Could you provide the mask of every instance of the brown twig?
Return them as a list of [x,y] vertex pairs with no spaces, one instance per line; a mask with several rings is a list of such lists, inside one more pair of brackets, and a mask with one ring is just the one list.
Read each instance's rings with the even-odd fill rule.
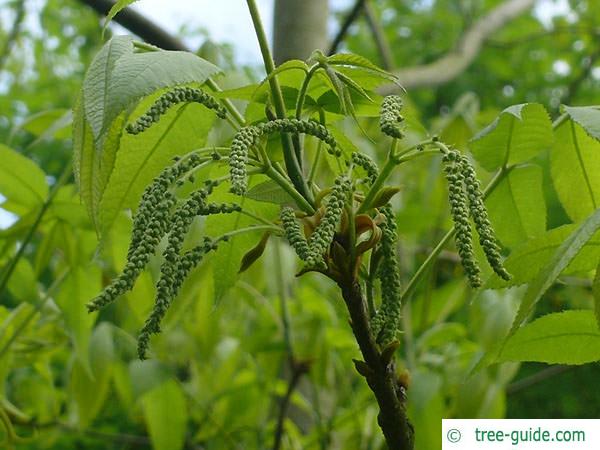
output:
[[331,55],[337,52],[338,48],[343,41],[350,27],[359,16],[362,10],[366,0],[357,0],[352,8],[344,20],[338,32],[333,39],[328,51],[328,55]]
[[290,361],[290,364],[292,372],[287,388],[286,393],[280,403],[279,411],[277,419],[277,423],[274,437],[273,450],[280,450],[284,432],[284,428],[285,420],[288,414],[289,407],[293,393],[297,387],[299,382],[304,374],[308,373],[310,367],[310,363],[306,361]]
[[371,30],[375,44],[378,50],[381,60],[382,67],[386,70],[391,70],[394,65],[392,52],[383,30],[373,9],[369,1],[364,2],[364,12],[367,23]]
[[597,61],[600,57],[600,47],[583,60],[581,71],[569,84],[567,88],[566,92],[561,101],[561,103],[566,104],[570,104],[584,81],[589,77],[593,68]]
[[0,52],[0,72],[3,70],[7,60],[10,55],[13,46],[20,32],[24,17],[25,17],[25,0],[22,0],[17,3],[15,10],[16,12],[12,28],[8,34],[6,40],[2,49]]
[[[494,33],[530,9],[536,0],[506,0],[475,22],[463,35],[458,42],[455,48],[431,63],[400,69],[394,72],[402,86],[407,89],[428,86],[436,86],[449,82],[461,74],[468,68],[478,55],[487,39]],[[381,90],[383,94],[395,92],[399,89],[397,85],[390,85]]]
[[[158,25],[130,8],[125,8],[118,13],[113,20],[144,40],[145,41],[166,50],[173,50],[190,51],[182,41],[167,32]],[[80,0],[80,2],[89,6],[102,15],[107,15],[116,2],[109,0]]]
[[365,378],[377,401],[380,409],[378,417],[378,423],[384,435],[389,450],[412,450],[414,445],[414,430],[407,417],[404,395],[404,388],[400,386],[395,373],[393,362],[384,360],[371,332],[367,311],[361,288],[357,280],[347,277],[337,282],[340,288],[351,318],[351,327],[365,362],[355,361],[356,367]]
[[528,388],[536,384],[546,380],[552,377],[563,373],[577,366],[556,365],[544,369],[532,375],[516,381],[508,385],[506,392],[507,395],[511,395]]

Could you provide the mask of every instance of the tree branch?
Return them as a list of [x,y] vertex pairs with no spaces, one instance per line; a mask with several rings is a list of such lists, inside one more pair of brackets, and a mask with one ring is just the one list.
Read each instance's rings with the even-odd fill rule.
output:
[[407,416],[404,394],[404,390],[399,384],[392,359],[393,355],[388,355],[389,359],[378,348],[370,328],[369,319],[360,285],[358,281],[347,276],[338,283],[350,315],[351,326],[365,362],[355,360],[355,365],[360,374],[364,376],[379,405],[378,423],[384,435],[389,450],[413,450],[414,442],[414,430]]
[[2,49],[0,52],[0,71],[2,71],[7,60],[10,55],[13,46],[20,32],[21,27],[25,14],[25,0],[21,0],[16,6],[15,11],[15,18],[11,29],[7,36],[6,40]]
[[[170,34],[158,25],[130,8],[125,8],[117,14],[113,20],[145,41],[166,50],[170,50],[191,51],[182,41]],[[116,2],[109,0],[79,0],[80,2],[89,6],[101,15],[107,15]]]
[[[430,63],[398,70],[394,72],[403,86],[408,89],[429,86],[436,86],[449,82],[464,72],[478,55],[486,39],[494,33],[524,13],[532,7],[536,0],[507,0],[474,23],[464,34],[458,42],[456,49]],[[390,85],[381,89],[385,93],[390,93],[398,90],[398,86]]]
[[351,10],[346,17],[339,30],[332,42],[328,51],[328,55],[331,55],[337,52],[339,46],[343,41],[350,27],[359,16],[362,10],[366,0],[357,0]]
[[391,70],[394,64],[392,52],[383,30],[371,5],[368,1],[364,3],[364,12],[367,23],[371,30],[377,48],[380,55],[382,66],[385,70]]

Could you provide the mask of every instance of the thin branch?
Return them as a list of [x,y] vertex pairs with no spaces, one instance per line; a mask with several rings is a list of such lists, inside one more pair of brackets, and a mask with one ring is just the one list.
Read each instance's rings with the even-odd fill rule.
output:
[[364,12],[367,23],[370,28],[381,59],[382,68],[386,70],[391,70],[393,67],[393,55],[390,47],[380,23],[370,2],[366,1],[364,4]]
[[486,46],[501,49],[510,49],[523,44],[548,37],[553,37],[560,34],[567,33],[577,34],[578,33],[588,33],[593,36],[597,36],[600,35],[600,28],[591,26],[558,26],[550,29],[532,33],[515,39],[499,41],[490,39],[486,40]]
[[0,72],[4,69],[4,65],[5,65],[8,58],[20,32],[24,17],[25,17],[25,0],[22,0],[16,4],[16,13],[12,28],[8,34],[6,40],[2,49],[0,52]]
[[274,437],[273,450],[280,450],[283,436],[284,434],[284,425],[286,417],[287,417],[292,395],[296,388],[302,376],[308,372],[310,367],[309,362],[299,362],[291,361],[292,372],[284,398],[281,401],[278,415],[276,428]]
[[[456,48],[431,63],[400,69],[394,72],[402,86],[407,89],[428,86],[436,86],[449,82],[464,72],[477,57],[487,38],[530,9],[534,4],[536,0],[507,0],[476,21],[464,34],[458,42]],[[398,90],[398,86],[390,85],[382,89],[383,93],[390,93]]]
[[337,52],[338,48],[345,38],[348,31],[350,27],[359,16],[362,10],[366,0],[356,0],[355,4],[346,17],[339,30],[332,42],[328,51],[328,55],[331,55]]
[[600,57],[600,48],[596,50],[585,59],[584,57],[581,71],[569,84],[567,88],[566,93],[560,103],[566,104],[570,104],[579,89],[585,80],[589,77],[594,66]]
[[[125,8],[118,13],[113,20],[144,40],[145,41],[166,50],[171,50],[190,51],[181,40],[170,34],[158,25],[130,8]],[[107,15],[116,2],[109,0],[80,0],[80,2],[89,6],[102,15]]]
[[521,379],[509,384],[506,391],[507,395],[511,395],[528,388],[536,384],[544,381],[550,378],[563,373],[577,366],[555,365],[544,369],[530,376]]
[[365,378],[379,405],[378,423],[385,437],[389,450],[412,450],[414,445],[414,431],[407,416],[404,389],[400,386],[396,377],[393,361],[393,354],[386,356],[380,351],[372,333],[364,298],[359,282],[351,276],[346,275],[338,284],[350,315],[350,322],[352,330],[365,362],[355,360],[355,366],[357,370]]

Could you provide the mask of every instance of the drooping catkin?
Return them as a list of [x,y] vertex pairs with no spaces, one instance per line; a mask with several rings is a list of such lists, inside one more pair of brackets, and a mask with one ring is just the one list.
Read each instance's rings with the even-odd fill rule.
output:
[[231,192],[240,195],[246,194],[247,186],[247,164],[250,148],[256,144],[263,131],[260,126],[247,126],[239,130],[233,138],[229,158],[231,185]]
[[464,155],[460,155],[460,159],[461,171],[464,178],[464,183],[466,191],[470,213],[473,218],[478,235],[480,244],[490,265],[496,274],[505,280],[509,280],[511,276],[503,266],[499,249],[494,231],[489,219],[488,213],[483,200],[483,195],[474,169],[467,157]]
[[232,141],[229,159],[231,184],[231,192],[240,195],[244,195],[247,189],[247,164],[250,148],[257,144],[260,137],[264,135],[269,135],[278,132],[288,132],[293,133],[308,134],[318,138],[328,145],[328,151],[336,156],[340,156],[341,152],[337,146],[335,139],[331,133],[324,126],[317,122],[310,120],[286,119],[276,119],[268,122],[249,126],[242,128],[237,132]]
[[306,239],[301,229],[300,225],[296,220],[295,214],[293,209],[289,207],[283,207],[280,213],[280,217],[286,238],[299,257],[304,261],[306,261],[309,255],[309,247]]
[[387,204],[379,210],[386,219],[385,223],[381,225],[382,231],[382,236],[380,242],[380,249],[382,258],[378,272],[378,276],[381,282],[382,302],[380,307],[371,322],[372,331],[378,343],[385,345],[396,339],[400,325],[401,311],[401,289],[399,264],[396,252],[396,245],[398,240],[397,227],[394,214],[390,204]]
[[95,298],[87,306],[89,311],[97,310],[113,302],[120,296],[132,289],[136,280],[155,251],[161,240],[168,230],[170,219],[170,212],[176,203],[176,198],[169,190],[177,181],[180,177],[201,163],[202,159],[196,154],[192,154],[182,159],[177,158],[175,164],[164,169],[144,191],[133,219],[133,225],[126,263],[122,272]]
[[400,140],[404,135],[400,127],[400,123],[404,122],[404,118],[401,114],[403,103],[401,97],[394,95],[384,97],[381,107],[380,118],[380,128],[383,133],[389,136]]
[[453,221],[455,225],[455,241],[460,258],[470,283],[472,287],[477,287],[481,286],[480,271],[474,255],[472,244],[472,233],[466,194],[464,190],[464,175],[462,169],[461,156],[458,151],[451,149],[443,157],[445,176],[448,183],[450,210]]
[[160,332],[160,323],[172,301],[177,295],[182,284],[190,270],[199,262],[204,254],[216,245],[209,238],[205,238],[203,245],[192,250],[181,256],[180,253],[187,233],[195,217],[236,212],[241,210],[240,205],[221,203],[206,203],[206,199],[216,184],[209,180],[203,189],[195,191],[177,210],[171,220],[168,241],[163,254],[163,261],[160,271],[160,277],[157,283],[154,307],[141,332],[138,348],[140,359],[144,356],[150,335]]
[[144,131],[152,125],[160,120],[160,117],[166,113],[168,109],[175,105],[182,103],[197,103],[201,104],[215,112],[217,116],[223,119],[226,117],[226,109],[213,97],[201,89],[188,87],[176,87],[158,98],[154,104],[141,116],[133,123],[126,126],[126,131],[130,134],[138,134]]
[[147,226],[142,233],[138,233],[139,237],[136,246],[130,250],[125,266],[121,274],[116,277],[100,294],[87,304],[88,311],[95,311],[113,302],[119,297],[128,291],[132,289],[136,280],[147,264],[168,228],[170,208],[174,205],[175,201],[173,196],[166,196],[163,200],[158,203]]
[[306,261],[308,267],[320,267],[324,266],[323,256],[327,251],[332,242],[337,228],[341,220],[345,204],[352,189],[352,183],[350,179],[344,175],[340,175],[336,180],[327,200],[324,213],[319,224],[310,236],[308,240],[309,252]]
[[184,281],[188,275],[201,261],[206,253],[216,249],[218,243],[209,238],[204,238],[203,243],[186,252],[173,263],[166,268],[161,269],[161,276],[157,284],[157,296],[155,302],[155,306],[146,321],[138,337],[138,355],[141,360],[145,359],[151,335],[155,334],[160,332],[160,324],[173,298],[177,296]]
[[371,184],[375,181],[379,174],[379,169],[377,165],[368,155],[361,153],[353,152],[351,157],[354,164],[364,169],[367,174],[367,181]]
[[131,255],[139,243],[147,226],[157,209],[160,202],[165,200],[166,197],[172,197],[171,207],[175,202],[174,198],[167,190],[174,185],[180,177],[201,163],[203,161],[197,154],[193,153],[187,157],[176,160],[175,164],[164,169],[146,188],[139,202],[137,211],[133,218],[133,226],[130,244],[127,255]]

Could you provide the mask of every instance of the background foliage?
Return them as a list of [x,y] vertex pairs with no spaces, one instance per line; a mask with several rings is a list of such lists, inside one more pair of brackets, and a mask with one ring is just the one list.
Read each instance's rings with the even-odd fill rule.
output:
[[[270,448],[280,401],[289,385],[289,355],[309,365],[292,396],[283,448],[381,448],[372,395],[348,363],[359,355],[335,286],[315,274],[296,281],[295,259],[288,248],[270,241],[262,261],[237,278],[240,257],[257,242],[259,236],[238,237],[197,270],[167,316],[162,334],[153,340],[153,358],[142,363],[135,358],[135,338],[152,303],[158,258],[125,299],[103,313],[88,315],[84,306],[123,265],[131,219],[117,207],[98,206],[104,215],[102,245],[71,177],[72,113],[86,69],[103,43],[99,16],[77,2],[48,1],[27,7],[24,22],[0,70],[0,188],[4,221],[0,235],[0,262],[7,285],[0,293],[0,409],[24,438],[16,448],[33,449],[110,448],[192,449]],[[488,199],[489,211],[508,256],[506,266],[516,277],[508,284],[492,276],[486,283],[500,290],[470,291],[452,245],[442,253],[405,310],[401,368],[410,370],[409,412],[417,430],[417,449],[438,449],[442,417],[541,417],[590,418],[600,416],[600,399],[589,389],[600,372],[598,365],[566,366],[600,359],[598,340],[585,346],[590,354],[573,354],[569,361],[531,349],[532,358],[521,343],[526,329],[516,332],[499,359],[546,362],[504,362],[466,377],[476,360],[505,337],[524,298],[537,305],[532,320],[539,333],[561,326],[598,333],[594,319],[592,281],[599,257],[594,224],[579,228],[598,206],[600,171],[597,109],[570,109],[568,117],[552,129],[560,104],[585,105],[597,104],[600,93],[597,39],[600,6],[595,1],[570,1],[571,12],[543,25],[537,16],[527,13],[490,38],[474,63],[460,77],[443,86],[416,89],[407,96],[409,130],[414,141],[430,132],[472,153],[484,185],[504,162],[520,165],[512,169]],[[395,67],[425,63],[448,51],[465,27],[500,1],[476,2],[449,0],[431,2],[390,1],[372,2],[391,48]],[[394,182],[403,188],[396,200],[402,270],[408,279],[451,225],[439,159],[423,159],[394,173]],[[217,126],[195,106],[170,112],[141,145],[140,153],[152,147],[154,158],[117,161],[117,178],[112,178],[103,201],[134,207],[143,187],[171,156],[204,145],[200,140],[209,128],[208,145],[217,145],[231,138],[230,128]],[[366,105],[359,119],[363,134],[348,121],[335,124],[346,148],[358,147],[383,162],[387,142],[381,140],[372,112]],[[229,88],[261,82],[260,68],[238,68],[230,49],[214,45],[201,48],[202,54],[225,69],[218,82]],[[376,61],[380,58],[365,21],[356,21],[344,43],[347,49]],[[264,113],[262,100],[247,102],[255,88],[228,92],[251,118]],[[0,42],[6,41],[21,2],[4,2]],[[297,70],[281,74],[282,84],[296,91],[301,80]],[[228,222],[198,224],[198,229],[232,228],[239,225],[232,216]],[[29,241],[10,278],[6,274],[23,241]],[[565,257],[564,242],[581,250],[573,260]],[[26,237],[42,208],[46,210],[31,240]],[[140,102],[134,116],[146,109],[158,92]],[[545,315],[573,309],[557,323],[544,323],[557,317]],[[249,208],[278,209],[248,198]],[[177,121],[167,140],[161,139],[164,128]],[[540,103],[506,110],[509,104]],[[568,240],[578,231],[589,238]]]

